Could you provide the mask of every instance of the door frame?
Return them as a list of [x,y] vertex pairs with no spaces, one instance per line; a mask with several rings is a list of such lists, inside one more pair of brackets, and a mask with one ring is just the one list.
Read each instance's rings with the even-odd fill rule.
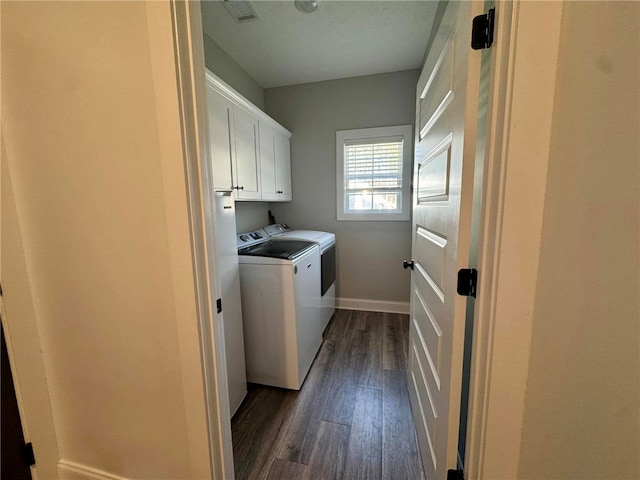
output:
[[[497,0],[496,5],[496,32],[492,64],[484,174],[480,244],[478,250],[479,286],[475,309],[467,442],[466,479],[517,478],[530,347],[545,190],[562,11],[560,2],[536,2]],[[196,96],[190,100],[201,113],[206,107],[204,100],[204,61],[201,36],[202,27],[199,2],[188,2],[186,7],[178,0],[171,0],[172,5],[182,6],[187,13],[173,25],[178,55],[185,55],[185,68],[191,60],[194,69],[186,67],[179,86],[182,97],[195,84]],[[223,396],[224,371],[218,363],[217,374],[208,388],[213,391],[209,400],[211,455],[214,478],[234,478],[229,415],[221,411],[219,403]],[[193,123],[183,133],[186,142],[203,141],[203,123],[193,111]],[[209,289],[205,278],[197,278],[197,289],[201,294]],[[202,257],[194,250],[194,265],[204,265]],[[192,201],[200,200],[198,193],[190,190]],[[540,25],[545,25],[545,36],[539,34]],[[217,472],[225,472],[226,476],[217,477]]]
[[[496,1],[496,34],[492,59],[480,242],[478,253],[478,295],[475,305],[465,469],[465,479],[517,478],[523,429],[524,402],[528,376],[530,349],[545,194],[562,11],[562,2],[501,1]],[[542,24],[545,34],[540,35]]]
[[[526,2],[496,1],[496,29],[488,119],[483,208],[479,254],[479,285],[475,313],[467,443],[466,478],[517,478],[518,469],[535,293],[553,108],[553,100],[562,12],[562,4],[558,2]],[[208,272],[202,197],[198,184],[198,161],[205,147],[206,131],[204,84],[205,80],[200,3],[169,0],[172,13],[172,26],[183,127],[182,133],[185,150],[185,179],[188,183],[199,326],[207,325],[213,311],[209,282],[215,282],[215,272]],[[44,476],[49,466],[56,479],[58,453],[37,329],[32,313],[26,317],[28,322],[15,330],[5,321],[6,340],[12,365],[26,439],[38,443],[38,473]],[[224,409],[226,386],[223,335],[215,321],[213,331],[201,329],[201,354],[206,392],[211,470],[213,478],[233,478],[233,460],[229,412]],[[544,36],[539,33],[540,25],[545,25]]]
[[[2,234],[0,238],[0,257],[2,261],[0,272],[4,279],[11,278],[13,286],[19,287],[10,293],[16,300],[11,311],[11,321],[6,312],[2,295],[0,295],[0,320],[3,325],[8,354],[25,443],[32,442],[35,447],[37,464],[30,467],[33,480],[40,478],[58,478],[58,468],[59,452],[51,405],[45,365],[27,269],[25,263],[24,247],[18,220],[10,173],[7,163],[4,139],[0,131],[2,155],[0,157],[0,211],[2,215]],[[9,251],[14,255],[6,255]]]
[[[215,249],[215,232],[211,220],[215,211],[212,172],[208,161],[208,130],[205,65],[200,1],[170,0],[172,16],[177,81],[181,120],[181,134],[183,139],[185,175],[190,220],[194,276],[203,381],[208,422],[209,450],[212,479],[234,479],[234,470],[224,334],[221,314],[215,314],[215,299],[221,297],[220,287],[215,269],[215,251],[211,251],[209,244]],[[215,291],[215,297],[210,296]]]
[[[210,478],[221,479],[234,479],[233,461],[223,329],[220,315],[215,313],[215,299],[220,297],[215,262],[209,264],[209,258],[216,255],[207,249],[206,238],[215,238],[205,222],[205,212],[209,213],[206,193],[201,190],[201,180],[211,174],[202,158],[206,158],[207,147],[205,81],[202,25],[199,1],[168,0],[167,5],[171,12],[171,23],[166,23],[173,39],[177,86],[179,101],[184,170],[189,213],[193,268],[200,347],[199,352],[207,420],[208,446]],[[0,295],[0,317],[4,328],[10,364],[14,375],[14,381],[25,441],[35,444],[37,464],[31,467],[32,478],[59,478],[59,452],[39,331],[32,302],[28,278],[22,278],[26,270],[19,228],[5,228],[0,239],[0,252],[18,252],[18,255],[4,256],[0,272],[5,277],[19,278],[19,285],[26,287],[12,293],[22,301],[12,302],[22,308],[12,311],[12,318],[20,318],[20,322],[9,320],[5,314],[3,301]],[[4,139],[0,130],[0,186],[0,210],[4,213],[3,226],[17,225],[14,203],[9,170],[3,160],[6,156]],[[198,446],[193,444],[192,454],[197,455]]]

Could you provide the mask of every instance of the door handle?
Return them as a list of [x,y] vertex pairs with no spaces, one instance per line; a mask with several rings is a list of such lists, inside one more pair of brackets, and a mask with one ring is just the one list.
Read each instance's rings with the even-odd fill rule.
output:
[[414,266],[415,264],[413,260],[412,259],[409,263],[407,260],[404,260],[403,263],[403,268],[405,269],[409,268],[412,270],[414,270]]

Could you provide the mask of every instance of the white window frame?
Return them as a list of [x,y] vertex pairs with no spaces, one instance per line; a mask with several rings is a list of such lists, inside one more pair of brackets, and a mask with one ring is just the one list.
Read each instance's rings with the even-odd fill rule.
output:
[[[337,187],[336,193],[337,207],[337,221],[405,221],[410,220],[411,208],[411,187],[413,144],[413,125],[407,125],[336,131],[336,153]],[[372,211],[345,212],[344,158],[344,148],[346,142],[370,139],[375,139],[385,137],[403,137],[403,163],[400,211],[391,213]]]

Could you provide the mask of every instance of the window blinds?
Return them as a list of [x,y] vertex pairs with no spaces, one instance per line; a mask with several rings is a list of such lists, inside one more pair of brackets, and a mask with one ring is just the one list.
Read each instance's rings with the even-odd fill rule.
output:
[[357,143],[345,142],[344,167],[345,188],[350,190],[373,189],[402,189],[402,166],[403,161],[402,152],[403,142],[401,137],[396,138],[376,139],[369,141],[359,139]]
[[403,165],[403,138],[400,136],[380,138],[349,140],[345,141],[344,150],[344,187],[346,199],[345,205],[347,210],[395,210],[399,208],[399,202],[402,189]]

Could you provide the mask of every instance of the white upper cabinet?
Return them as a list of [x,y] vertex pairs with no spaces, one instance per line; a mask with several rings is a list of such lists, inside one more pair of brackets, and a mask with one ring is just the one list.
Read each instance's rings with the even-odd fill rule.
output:
[[276,179],[276,192],[279,196],[278,201],[288,201],[292,200],[291,175],[290,139],[288,136],[277,134],[274,139],[275,155]]
[[208,86],[207,89],[207,107],[209,131],[210,150],[210,158],[212,163],[214,191],[233,190],[234,184],[232,177],[232,158],[231,127],[233,120],[233,104]]
[[213,170],[213,182],[215,190],[233,190],[235,200],[266,201],[288,201],[292,199],[291,188],[290,132],[252,104],[216,76],[207,71],[206,75],[210,146],[210,154]]
[[235,162],[232,162],[232,168],[237,200],[260,200],[261,196],[259,178],[259,159],[258,120],[249,113],[240,108],[234,106],[234,126],[235,148]]
[[275,132],[263,123],[260,126],[260,154],[261,176],[261,187],[262,199],[271,201],[279,199],[276,190],[276,175],[275,152],[274,142]]
[[289,201],[292,199],[291,190],[291,180],[290,143],[289,136],[283,132],[276,130],[263,123],[260,124],[261,184],[262,199],[270,201]]

